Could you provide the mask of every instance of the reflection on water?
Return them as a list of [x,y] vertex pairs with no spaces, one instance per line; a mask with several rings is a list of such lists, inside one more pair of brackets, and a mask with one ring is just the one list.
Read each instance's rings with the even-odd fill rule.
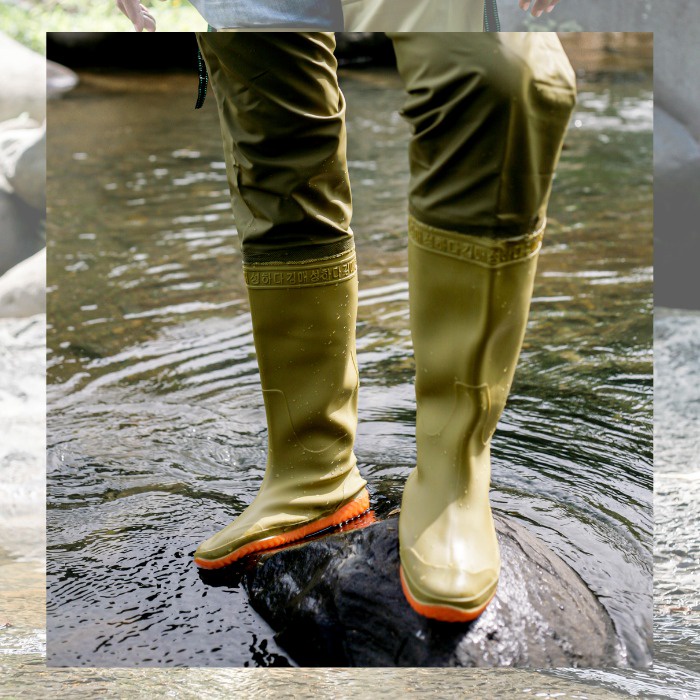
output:
[[[74,96],[52,106],[49,151],[50,220],[49,327],[49,647],[53,664],[132,665],[136,664],[269,665],[289,663],[271,632],[249,607],[241,588],[204,586],[189,557],[200,540],[225,524],[253,499],[262,474],[265,445],[264,417],[213,100],[203,113],[192,112],[192,81],[177,76],[157,79],[168,88],[149,95],[146,78],[88,78]],[[609,611],[632,665],[649,660],[651,587],[651,85],[618,81],[585,85],[559,173],[528,333],[515,385],[494,443],[492,504],[522,521],[573,566]],[[345,76],[361,295],[358,328],[358,357],[362,378],[357,454],[381,515],[399,504],[402,484],[414,461],[412,361],[407,312],[405,209],[407,129],[396,113],[402,96],[392,75],[365,73]],[[513,672],[500,681],[513,688],[578,688],[575,672],[555,677]]]

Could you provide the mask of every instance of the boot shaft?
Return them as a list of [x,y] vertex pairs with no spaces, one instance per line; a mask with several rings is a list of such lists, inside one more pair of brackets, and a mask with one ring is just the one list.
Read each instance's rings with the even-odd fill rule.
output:
[[259,367],[268,426],[268,464],[277,474],[293,465],[332,471],[334,465],[354,464],[352,449],[357,423],[357,393],[359,384],[355,348],[355,331],[357,300],[357,276],[354,250],[325,259],[291,263],[245,264],[244,270],[252,316],[254,340]]
[[488,466],[488,444],[505,405],[513,378],[527,323],[542,232],[515,239],[495,240],[448,232],[428,226],[412,219],[409,228],[409,291],[412,333],[416,366],[417,428],[418,467],[434,470],[442,463],[453,481],[456,473],[462,473],[467,482],[474,477],[469,468],[475,460]]

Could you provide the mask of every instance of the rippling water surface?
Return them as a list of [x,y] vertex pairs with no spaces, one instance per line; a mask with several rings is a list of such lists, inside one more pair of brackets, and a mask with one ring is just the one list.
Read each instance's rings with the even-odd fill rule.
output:
[[[164,78],[86,76],[80,90],[52,107],[49,149],[50,253],[49,336],[48,578],[49,662],[58,665],[285,665],[291,663],[236,584],[207,586],[190,561],[197,543],[237,515],[254,498],[265,463],[265,424],[235,228],[232,219],[213,97],[204,112],[192,112],[193,80],[175,75]],[[629,664],[644,665],[650,660],[652,495],[651,82],[639,79],[600,80],[583,85],[557,180],[526,340],[513,390],[494,442],[492,505],[522,521],[577,571],[611,614]],[[397,80],[389,73],[369,71],[346,74],[343,84],[349,102],[348,129],[361,292],[358,325],[358,357],[362,379],[357,454],[380,516],[399,504],[402,485],[415,459],[413,365],[408,327],[405,195],[407,129],[396,112],[402,98]],[[639,671],[589,677],[566,671],[553,676],[512,673],[512,689],[532,689],[531,676],[556,689],[626,688]]]
[[655,321],[655,476],[655,628],[656,658],[670,663],[673,668],[686,667],[696,688],[700,687],[700,540],[698,535],[700,521],[700,312],[682,312],[657,309]]

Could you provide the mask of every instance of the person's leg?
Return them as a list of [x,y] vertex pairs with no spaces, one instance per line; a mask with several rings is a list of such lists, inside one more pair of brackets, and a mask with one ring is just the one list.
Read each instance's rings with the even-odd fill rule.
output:
[[212,33],[196,33],[218,106],[233,212],[245,262],[322,257],[353,249],[353,240],[349,225],[352,209],[346,157],[345,104],[337,82],[333,35],[324,33]]
[[499,550],[489,504],[490,440],[507,398],[524,335],[553,175],[575,99],[575,76],[555,34],[524,34],[392,34],[408,96],[403,114],[412,126],[409,240],[409,287],[411,326],[416,363],[417,428],[417,466],[408,479],[404,492],[399,528],[402,584],[407,598],[417,612],[438,619],[461,622],[478,616],[494,596],[500,568]]
[[343,10],[345,31],[377,31],[398,32],[421,31],[479,32],[483,30],[484,0],[343,0]]
[[270,548],[355,517],[369,508],[365,482],[357,470],[353,447],[356,424],[358,377],[355,349],[357,281],[353,240],[350,229],[351,203],[345,151],[344,99],[337,84],[333,34],[261,33],[198,33],[198,39],[218,104],[235,221],[240,237],[268,427],[268,458],[264,480],[254,502],[230,525],[201,544],[194,556],[197,564],[208,569],[221,567],[252,551]]

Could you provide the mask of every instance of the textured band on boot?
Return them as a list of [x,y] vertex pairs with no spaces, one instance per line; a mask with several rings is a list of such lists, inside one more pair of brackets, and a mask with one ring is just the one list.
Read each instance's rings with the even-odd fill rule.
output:
[[244,264],[243,269],[246,284],[249,288],[262,289],[293,287],[321,286],[340,283],[353,277],[356,273],[356,259],[354,250],[350,250],[337,255],[312,261],[283,263],[279,262]]
[[434,227],[419,221],[413,217],[409,217],[409,238],[416,246],[486,267],[497,267],[517,262],[538,254],[541,247],[546,222],[535,232],[516,237],[502,238],[488,238],[459,233]]
[[255,344],[267,422],[267,465],[257,497],[234,521],[201,544],[195,553],[196,565],[213,570],[234,562],[249,553],[278,547],[361,516],[370,507],[366,483],[358,471],[353,448],[357,422],[358,375],[355,346],[357,284],[354,250],[306,261],[251,263],[244,264]]

